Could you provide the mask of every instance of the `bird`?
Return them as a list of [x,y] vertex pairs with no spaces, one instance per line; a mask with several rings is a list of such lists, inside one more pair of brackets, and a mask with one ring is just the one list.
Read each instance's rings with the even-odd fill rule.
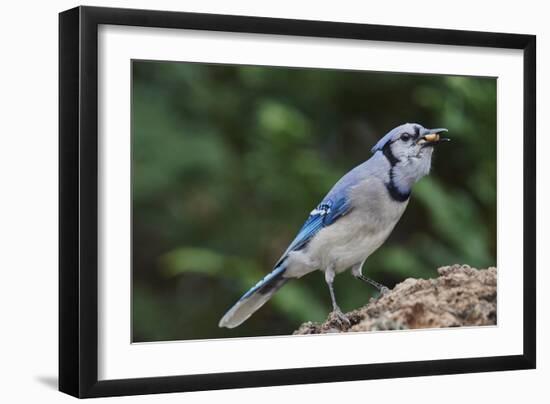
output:
[[318,270],[322,271],[329,290],[332,306],[330,316],[339,323],[349,325],[349,320],[341,310],[337,303],[333,286],[335,275],[350,270],[353,276],[375,287],[381,294],[388,293],[388,288],[363,275],[362,268],[368,257],[384,243],[405,211],[410,199],[413,185],[423,177],[429,175],[434,146],[451,140],[440,136],[447,128],[428,129],[417,123],[407,123],[396,127],[383,136],[371,149],[371,157],[348,172],[338,180],[321,201],[311,212],[296,236],[268,274],[245,293],[223,316],[219,322],[219,327],[233,328],[239,326],[268,301],[287,282]]

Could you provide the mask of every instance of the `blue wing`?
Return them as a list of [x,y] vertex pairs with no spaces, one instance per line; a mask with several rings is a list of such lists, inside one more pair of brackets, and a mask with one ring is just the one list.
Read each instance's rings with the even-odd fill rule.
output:
[[323,228],[328,226],[333,223],[339,218],[348,213],[351,209],[348,198],[344,196],[337,199],[326,198],[312,211],[295,238],[275,266],[279,266],[286,258],[290,252],[299,250],[305,247],[314,236]]

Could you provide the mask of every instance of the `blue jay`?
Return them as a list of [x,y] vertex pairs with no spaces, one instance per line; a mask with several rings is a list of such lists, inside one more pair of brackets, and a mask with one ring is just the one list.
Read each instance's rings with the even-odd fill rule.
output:
[[274,293],[290,280],[317,270],[323,271],[329,290],[333,308],[331,315],[340,323],[350,323],[337,304],[333,287],[334,276],[350,268],[355,277],[371,284],[383,294],[389,289],[362,275],[362,267],[367,258],[383,244],[404,212],[411,194],[412,186],[430,171],[433,146],[450,139],[440,137],[439,133],[448,131],[444,128],[427,129],[418,124],[407,123],[393,129],[378,141],[372,149],[371,158],[351,170],[340,179],[311,213],[295,238],[275,265],[273,270],[248,291],[228,310],[219,323],[220,327],[234,328],[242,323],[271,298]]

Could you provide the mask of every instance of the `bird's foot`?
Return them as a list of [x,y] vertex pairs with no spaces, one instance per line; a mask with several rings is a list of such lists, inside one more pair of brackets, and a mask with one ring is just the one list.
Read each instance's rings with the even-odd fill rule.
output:
[[389,288],[373,280],[362,275],[359,275],[358,278],[376,288],[379,293],[378,297],[381,297],[388,293],[390,290]]
[[349,318],[338,308],[336,308],[329,314],[328,321],[332,324],[337,325],[340,330],[346,330],[350,328],[351,326],[351,322]]

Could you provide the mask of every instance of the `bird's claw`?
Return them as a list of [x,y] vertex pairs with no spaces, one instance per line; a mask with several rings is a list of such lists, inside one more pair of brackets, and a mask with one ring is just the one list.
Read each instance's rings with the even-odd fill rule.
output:
[[390,291],[389,287],[383,286],[379,289],[379,293],[380,297],[381,297],[389,293]]
[[347,316],[339,309],[339,308],[332,311],[329,316],[329,320],[330,322],[338,325],[341,330],[345,330],[351,327],[351,322]]

